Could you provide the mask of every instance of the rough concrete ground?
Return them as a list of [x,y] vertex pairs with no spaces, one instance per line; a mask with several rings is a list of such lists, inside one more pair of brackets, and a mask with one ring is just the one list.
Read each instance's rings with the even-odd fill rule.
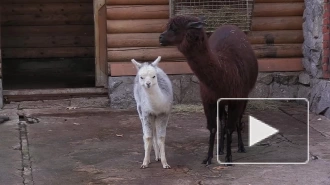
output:
[[[178,109],[171,117],[167,131],[166,146],[166,153],[168,162],[172,169],[162,169],[161,163],[153,160],[148,169],[140,169],[144,154],[141,125],[140,121],[135,110],[114,111],[107,108],[87,108],[67,109],[63,107],[50,108],[44,109],[24,109],[19,111],[25,118],[20,121],[15,116],[17,109],[2,110],[0,113],[10,115],[12,119],[0,126],[0,165],[0,184],[8,185],[15,184],[44,184],[51,185],[62,184],[69,185],[84,184],[88,185],[99,184],[123,185],[128,184],[169,184],[173,185],[198,184],[208,185],[215,184],[268,184],[272,185],[283,184],[315,184],[326,185],[330,184],[330,121],[322,116],[310,114],[310,160],[308,164],[303,165],[236,165],[229,167],[217,164],[215,157],[213,160],[213,164],[207,167],[201,164],[207,152],[208,133],[203,113],[199,111],[193,112],[184,112],[184,108]],[[252,110],[248,113],[265,117],[270,120],[282,119],[288,121],[284,124],[297,125],[304,125],[301,111],[291,107],[284,107],[281,111],[271,114],[267,114],[260,110]],[[234,156],[237,146],[237,139],[233,139],[233,148]],[[28,116],[31,122],[26,122]],[[251,155],[247,147],[248,153],[245,155]],[[150,158],[154,158],[153,151]],[[245,145],[247,145],[245,136]]]

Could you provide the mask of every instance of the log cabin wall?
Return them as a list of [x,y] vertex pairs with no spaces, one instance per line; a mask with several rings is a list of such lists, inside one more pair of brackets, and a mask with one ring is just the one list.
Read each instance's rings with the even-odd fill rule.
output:
[[[109,76],[116,76],[135,75],[136,71],[130,61],[133,58],[142,61],[149,61],[153,60],[158,56],[162,56],[162,61],[160,64],[168,74],[182,74],[191,73],[190,69],[184,61],[182,54],[174,47],[160,47],[158,41],[159,34],[163,31],[166,24],[169,18],[169,0],[107,0],[107,37]],[[298,71],[303,70],[302,63],[302,45],[303,41],[302,22],[302,17],[304,9],[304,0],[255,0],[252,22],[252,30],[247,34],[250,41],[259,60],[260,71]]]
[[[82,69],[87,67],[94,67],[94,55],[95,57],[93,1],[91,0],[2,0],[2,5],[1,9],[2,15],[1,23],[2,29],[2,55],[4,63],[7,61],[6,69],[4,69],[4,73],[19,73],[23,75],[24,71],[28,73],[34,72],[47,74],[48,69],[61,66],[59,71],[67,70],[68,66],[72,68],[77,67],[75,71],[84,70],[93,75],[95,69]],[[33,65],[27,65],[26,61],[30,61],[33,59]],[[33,66],[35,70],[40,69],[39,71],[31,71]],[[63,58],[68,62],[60,62]],[[19,71],[14,71],[19,68],[24,70]],[[32,66],[27,70],[26,66]],[[48,59],[52,58],[52,63]],[[69,70],[67,73],[71,73]]]

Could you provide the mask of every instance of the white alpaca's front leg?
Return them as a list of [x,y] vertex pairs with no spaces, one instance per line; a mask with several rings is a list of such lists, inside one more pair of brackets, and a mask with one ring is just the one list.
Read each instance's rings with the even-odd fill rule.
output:
[[159,149],[160,151],[157,140],[157,136],[156,127],[154,123],[153,126],[153,146],[155,154],[155,161],[160,161],[160,153]]
[[143,136],[144,144],[145,154],[144,158],[143,163],[141,166],[141,168],[147,168],[149,163],[150,163],[150,155],[152,147],[152,126],[154,119],[152,116],[148,115],[144,115],[143,118],[142,126],[143,132]]
[[169,114],[163,114],[156,117],[155,124],[156,122],[157,139],[158,145],[160,149],[160,154],[161,162],[163,166],[164,169],[169,169],[171,168],[170,165],[169,166],[166,159],[165,150],[165,143],[166,131],[167,123],[169,118]]

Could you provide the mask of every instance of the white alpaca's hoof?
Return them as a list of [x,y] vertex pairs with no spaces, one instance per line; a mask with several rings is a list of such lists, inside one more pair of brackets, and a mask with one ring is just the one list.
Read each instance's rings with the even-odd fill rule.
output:
[[141,169],[149,168],[148,167],[148,165],[146,165],[142,164],[140,168]]
[[166,164],[162,166],[164,167],[162,168],[167,169],[171,169],[170,165]]

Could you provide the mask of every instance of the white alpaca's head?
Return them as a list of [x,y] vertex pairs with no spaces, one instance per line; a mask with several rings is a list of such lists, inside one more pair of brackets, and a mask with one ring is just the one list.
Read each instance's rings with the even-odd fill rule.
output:
[[158,57],[155,61],[150,64],[146,63],[143,64],[138,62],[134,59],[133,59],[130,61],[134,64],[138,71],[137,75],[139,78],[139,84],[144,87],[148,89],[158,84],[157,79],[157,73],[156,68],[161,59],[161,58],[159,55]]

